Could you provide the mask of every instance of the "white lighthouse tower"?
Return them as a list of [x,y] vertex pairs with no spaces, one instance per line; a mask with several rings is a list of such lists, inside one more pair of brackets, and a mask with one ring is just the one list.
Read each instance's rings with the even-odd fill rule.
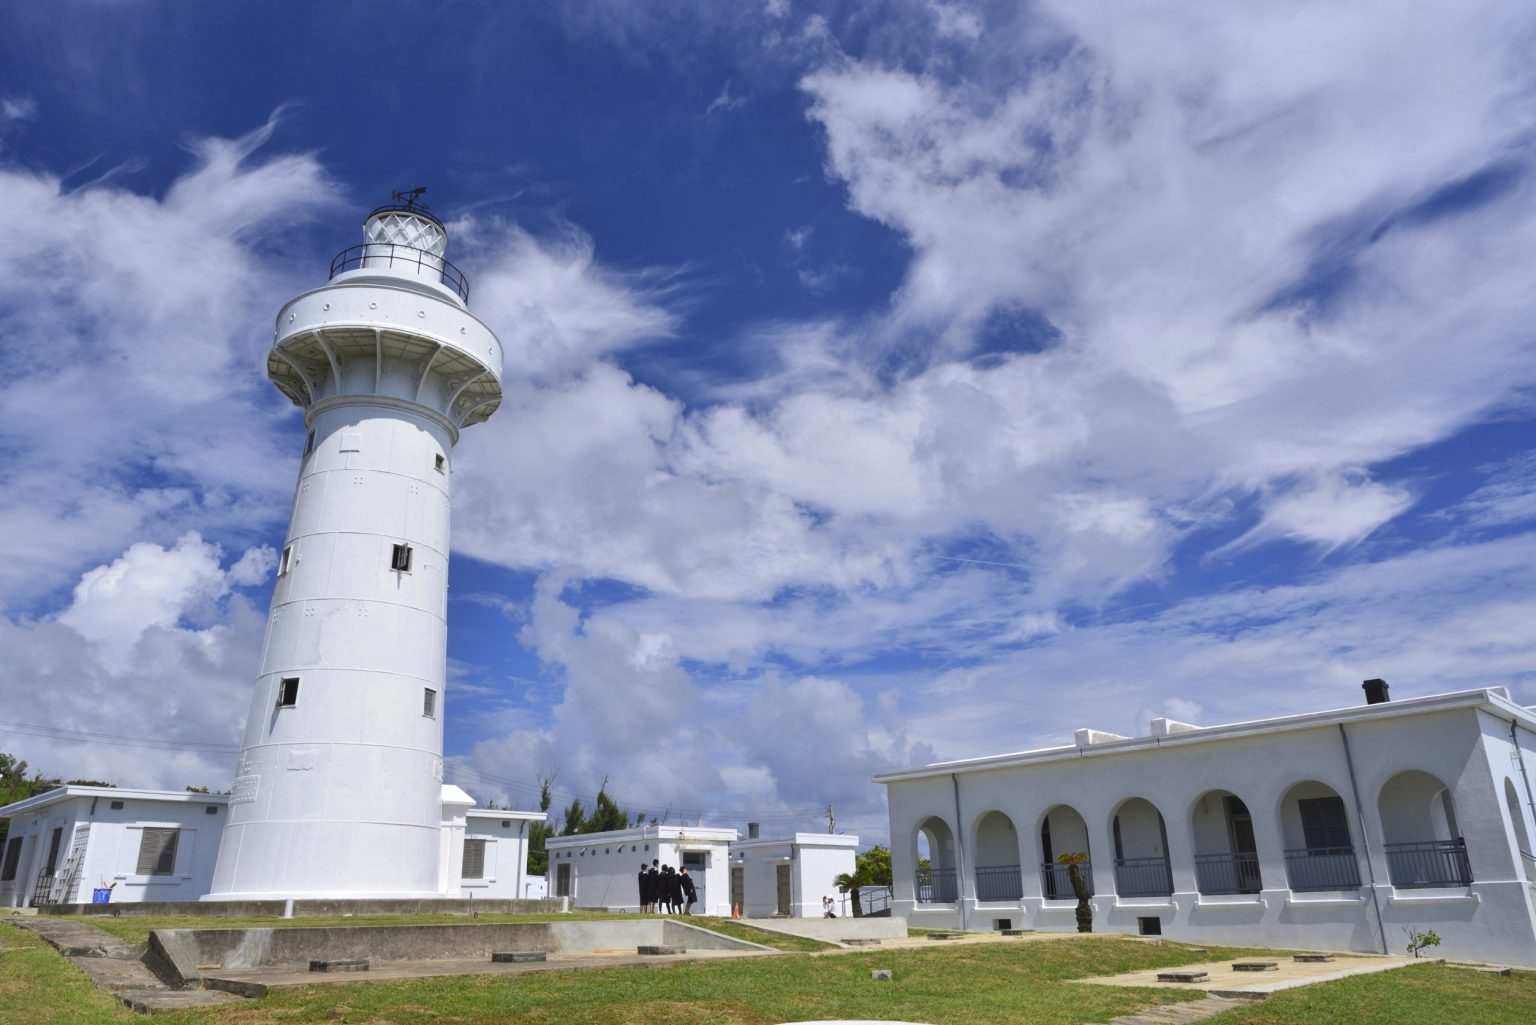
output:
[[502,347],[490,329],[468,311],[468,282],[445,258],[447,232],[419,203],[416,189],[366,217],[363,244],[344,250],[332,263],[329,283],[291,299],[279,312],[267,372],[273,384],[304,410],[308,431],[286,543],[279,558],[270,618],[209,900],[301,897],[412,898],[439,895],[443,714],[452,450],[462,428],[488,419],[501,400]]

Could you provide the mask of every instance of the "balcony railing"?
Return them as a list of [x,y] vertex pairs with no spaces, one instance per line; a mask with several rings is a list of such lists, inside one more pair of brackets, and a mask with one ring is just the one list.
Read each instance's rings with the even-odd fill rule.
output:
[[918,871],[916,879],[916,899],[918,903],[950,903],[957,900],[956,876],[954,869],[931,869],[926,871]]
[[1142,858],[1117,859],[1115,863],[1116,889],[1117,895],[1123,897],[1143,897],[1172,895],[1173,889],[1169,860],[1165,857],[1144,857]]
[[[1045,899],[1064,900],[1076,900],[1076,895],[1070,882],[1068,865],[1048,862],[1041,865],[1042,891]],[[1087,886],[1090,896],[1093,896],[1093,878],[1091,862],[1085,861],[1078,864],[1083,879]]]
[[1296,892],[1357,889],[1360,885],[1359,869],[1353,848],[1347,847],[1290,849],[1285,851],[1289,888]]
[[1443,886],[1468,886],[1473,880],[1464,839],[1458,838],[1453,840],[1384,844],[1391,883],[1398,888],[1421,888]]
[[1020,899],[1023,894],[1021,869],[1018,864],[998,866],[983,866],[975,869],[977,899],[981,901],[1014,901]]
[[368,242],[347,248],[336,256],[330,268],[330,279],[343,272],[368,267],[382,267],[410,271],[441,283],[453,291],[467,304],[470,288],[465,275],[445,258],[418,248],[390,243]]
[[1235,853],[1195,855],[1194,860],[1199,893],[1212,895],[1229,894],[1249,894],[1261,892],[1261,882],[1258,855],[1252,852],[1239,852]]

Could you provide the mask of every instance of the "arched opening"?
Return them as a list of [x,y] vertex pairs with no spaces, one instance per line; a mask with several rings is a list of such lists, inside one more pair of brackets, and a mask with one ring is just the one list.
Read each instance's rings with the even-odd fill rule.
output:
[[[1041,871],[1043,896],[1047,899],[1075,899],[1067,865],[1058,863],[1057,858],[1065,854],[1091,855],[1086,822],[1075,809],[1067,805],[1055,805],[1043,817],[1041,827]],[[1081,873],[1091,892],[1093,885],[1092,860],[1085,860],[1080,863]]]
[[1201,894],[1252,894],[1261,892],[1262,882],[1251,815],[1245,803],[1228,790],[1214,790],[1201,795],[1192,806],[1190,817],[1195,853],[1197,888]]
[[1514,830],[1527,882],[1536,882],[1536,848],[1533,847],[1520,800],[1513,780],[1506,777],[1504,784],[1504,791],[1507,808]]
[[1294,892],[1355,889],[1360,886],[1360,875],[1344,801],[1332,787],[1318,781],[1305,781],[1291,786],[1282,797],[1280,807],[1282,835],[1284,839],[1288,884]]
[[1173,892],[1164,820],[1155,806],[1141,798],[1131,798],[1120,805],[1113,817],[1111,824],[1115,850],[1116,893],[1123,897],[1168,896]]
[[916,871],[915,898],[918,903],[950,903],[957,899],[958,890],[957,885],[954,835],[947,822],[937,816],[924,819],[918,826],[914,842]]
[[976,828],[975,857],[975,891],[978,901],[1017,901],[1023,894],[1018,835],[1011,818],[999,811],[991,811],[981,818]]
[[1449,789],[1434,775],[1418,770],[1408,770],[1392,776],[1381,789],[1378,800],[1390,880],[1397,888],[1415,888],[1469,885],[1472,881],[1470,862],[1456,819],[1454,804]]

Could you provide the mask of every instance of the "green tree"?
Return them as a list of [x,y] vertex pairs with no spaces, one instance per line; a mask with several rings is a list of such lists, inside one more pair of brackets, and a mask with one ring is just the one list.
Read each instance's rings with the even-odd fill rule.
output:
[[892,886],[893,880],[891,853],[885,846],[877,845],[856,857],[856,869],[868,878],[868,885],[877,886]]
[[625,829],[629,824],[629,816],[606,792],[606,776],[596,797],[594,811],[585,821],[579,831],[583,833],[601,832]]
[[[531,824],[529,829],[528,874],[542,876],[548,873],[548,856],[545,844],[547,838],[555,834],[553,828],[544,821]],[[540,779],[540,811],[547,814],[552,803],[551,788],[554,776]]]
[[[4,752],[0,752],[0,806],[24,800],[62,785],[57,778],[48,778],[35,771],[28,777],[28,763]],[[0,819],[0,843],[3,843],[9,827],[9,819]]]
[[887,848],[877,845],[868,851],[856,856],[855,872],[839,874],[833,881],[834,886],[851,897],[852,917],[863,917],[861,890],[873,886],[890,886],[892,879],[891,856]]

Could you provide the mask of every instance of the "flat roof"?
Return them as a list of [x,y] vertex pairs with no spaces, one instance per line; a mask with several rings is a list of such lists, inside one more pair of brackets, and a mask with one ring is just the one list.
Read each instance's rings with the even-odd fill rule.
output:
[[88,797],[109,797],[115,800],[129,799],[165,803],[183,803],[228,804],[229,794],[198,793],[186,791],[153,790],[76,785],[64,785],[38,795],[0,808],[0,818],[16,816],[70,799]]
[[627,829],[551,837],[546,840],[546,848],[628,842],[635,840],[724,843],[735,841],[740,834],[733,828],[652,825]]
[[1081,746],[1075,744],[930,764],[914,768],[876,773],[872,781],[883,784],[917,779],[1203,743],[1218,740],[1302,730],[1320,726],[1419,715],[1464,708],[1481,709],[1508,721],[1517,721],[1536,732],[1536,713],[1510,700],[1504,687],[1469,690],[1223,725],[1195,728],[1171,734],[1105,741]]
[[791,844],[803,846],[845,847],[856,848],[859,843],[859,836],[849,834],[802,833],[796,833],[789,837],[771,838],[749,838],[731,842],[732,849],[741,850],[758,847],[781,846]]
[[548,813],[541,811],[521,811],[486,809],[471,809],[465,812],[466,818],[495,819],[508,819],[535,822],[541,822],[546,819]]

